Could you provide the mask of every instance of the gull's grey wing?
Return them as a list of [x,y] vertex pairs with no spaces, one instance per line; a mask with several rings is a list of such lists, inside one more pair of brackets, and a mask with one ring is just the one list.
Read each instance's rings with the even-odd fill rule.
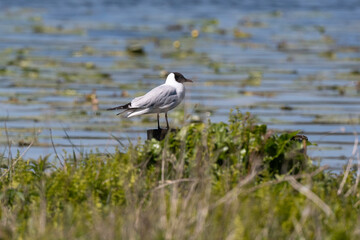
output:
[[176,90],[174,87],[167,85],[161,85],[153,89],[144,95],[136,98],[131,101],[131,108],[140,108],[138,109],[144,108],[165,108],[178,100],[178,96],[177,95]]

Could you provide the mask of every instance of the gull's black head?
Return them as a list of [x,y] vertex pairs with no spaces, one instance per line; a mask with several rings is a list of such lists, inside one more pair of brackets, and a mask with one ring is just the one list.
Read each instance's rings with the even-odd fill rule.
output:
[[175,80],[180,83],[189,82],[194,82],[190,79],[185,78],[182,74],[177,72],[173,72],[174,76],[175,76]]

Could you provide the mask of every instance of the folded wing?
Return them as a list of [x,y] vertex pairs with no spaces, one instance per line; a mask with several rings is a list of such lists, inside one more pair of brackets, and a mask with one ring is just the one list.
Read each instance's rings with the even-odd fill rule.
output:
[[153,89],[143,96],[139,97],[136,98],[131,101],[131,108],[146,109],[144,108],[157,109],[163,109],[168,107],[177,102],[178,98],[175,88],[171,86],[167,85],[162,85]]

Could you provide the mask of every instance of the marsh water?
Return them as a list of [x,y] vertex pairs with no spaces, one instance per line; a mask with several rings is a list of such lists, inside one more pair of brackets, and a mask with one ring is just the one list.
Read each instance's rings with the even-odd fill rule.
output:
[[352,154],[356,135],[360,129],[360,3],[356,1],[285,1],[207,1],[95,1],[84,0],[46,1],[14,1],[6,0],[0,2],[0,109],[1,127],[0,138],[1,154],[6,157],[24,151],[30,143],[34,141],[25,157],[34,158],[56,152],[60,154],[90,151],[111,152],[122,143],[142,141],[146,138],[146,129],[156,127],[156,116],[151,115],[130,119],[125,119],[103,109],[125,103],[164,81],[166,71],[177,71],[194,80],[194,84],[186,84],[187,96],[183,104],[169,114],[171,126],[179,126],[191,121],[227,121],[231,109],[239,108],[241,112],[249,112],[276,131],[302,131],[314,145],[309,148],[309,154],[314,161],[340,169]]

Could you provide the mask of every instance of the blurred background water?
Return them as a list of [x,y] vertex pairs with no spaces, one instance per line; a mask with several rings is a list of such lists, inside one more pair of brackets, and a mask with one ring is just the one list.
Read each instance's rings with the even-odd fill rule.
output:
[[124,103],[165,81],[165,71],[177,71],[195,80],[195,84],[188,84],[185,103],[170,113],[171,126],[179,126],[190,121],[227,121],[230,109],[239,108],[242,113],[248,111],[272,129],[279,131],[300,131],[318,146],[310,146],[309,153],[312,159],[335,169],[340,169],[351,155],[360,121],[360,1],[353,0],[339,1],[267,1],[263,0],[253,1],[146,1],[74,0],[52,1],[39,0],[27,1],[1,0],[0,5],[0,111],[1,127],[0,138],[1,154],[6,157],[23,151],[35,137],[35,143],[25,156],[35,158],[41,155],[54,154],[53,144],[59,154],[63,154],[61,150],[82,152],[97,149],[101,152],[113,152],[119,140],[125,144],[145,140],[146,130],[156,126],[156,119],[151,115],[128,120],[115,116],[115,112],[107,112],[102,109]]

